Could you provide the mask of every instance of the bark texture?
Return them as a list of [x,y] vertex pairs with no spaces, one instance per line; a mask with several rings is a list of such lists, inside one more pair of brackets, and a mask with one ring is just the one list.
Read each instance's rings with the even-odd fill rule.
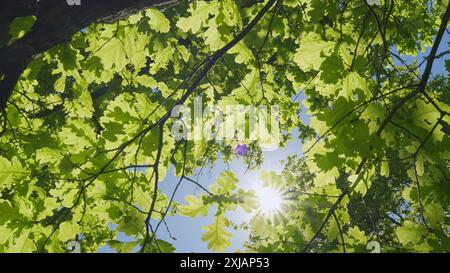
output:
[[[128,16],[150,7],[158,7],[177,2],[177,0],[81,0],[81,5],[69,6],[66,0],[0,0],[0,111],[4,110],[20,76],[33,59],[56,45],[69,41],[75,33],[93,23],[112,22]],[[36,21],[32,29],[23,37],[12,43],[9,43],[8,27],[15,17],[36,15]]]

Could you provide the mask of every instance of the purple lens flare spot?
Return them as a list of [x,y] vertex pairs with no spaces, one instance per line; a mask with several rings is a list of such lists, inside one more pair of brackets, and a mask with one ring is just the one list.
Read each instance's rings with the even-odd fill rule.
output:
[[246,156],[248,153],[248,148],[246,144],[240,145],[239,143],[235,150],[236,154],[237,154],[241,156]]

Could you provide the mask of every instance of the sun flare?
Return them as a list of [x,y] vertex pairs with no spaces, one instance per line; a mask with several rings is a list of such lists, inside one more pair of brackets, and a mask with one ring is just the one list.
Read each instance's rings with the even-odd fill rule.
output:
[[283,194],[275,189],[267,187],[258,187],[254,189],[258,197],[260,206],[260,212],[264,214],[271,214],[279,212],[282,209],[284,202]]

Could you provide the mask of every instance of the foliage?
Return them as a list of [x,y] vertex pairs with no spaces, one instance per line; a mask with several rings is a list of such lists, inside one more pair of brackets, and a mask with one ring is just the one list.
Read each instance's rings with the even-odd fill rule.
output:
[[[200,142],[174,140],[171,131],[170,109],[179,104],[191,106],[195,95],[203,95],[203,105],[278,105],[281,109],[282,146],[289,140],[294,129],[298,129],[304,146],[302,159],[288,158],[284,173],[263,173],[262,180],[277,184],[289,193],[286,214],[271,220],[256,213],[249,225],[251,236],[246,245],[249,251],[275,252],[319,251],[365,252],[368,240],[379,240],[384,251],[444,252],[450,250],[449,230],[450,90],[447,76],[430,78],[434,60],[448,56],[437,51],[447,28],[450,15],[448,1],[403,1],[385,0],[376,5],[363,1],[276,0],[260,1],[182,1],[164,10],[151,8],[115,22],[93,24],[75,34],[70,41],[56,45],[33,60],[20,77],[2,116],[0,146],[0,252],[64,252],[67,241],[81,240],[84,252],[96,251],[107,243],[118,252],[129,252],[137,247],[143,252],[173,252],[173,245],[156,237],[165,216],[178,214],[193,217],[214,212],[213,222],[206,227],[202,238],[213,251],[224,251],[230,244],[232,222],[224,214],[241,207],[250,212],[257,210],[255,192],[239,189],[235,175],[226,171],[207,189],[192,178],[204,166],[212,167],[219,157],[230,163],[235,157],[236,140]],[[185,204],[179,204],[159,189],[172,165],[180,183],[194,183],[204,191],[200,196],[187,196]],[[10,43],[25,38],[35,22],[31,16],[16,19],[9,27]],[[246,164],[254,170],[263,161],[258,143],[250,143]],[[293,97],[304,91],[303,104],[312,118],[309,126],[299,119],[300,105]],[[426,59],[408,63],[402,59],[404,55],[416,56],[430,46],[432,50]],[[134,238],[135,242],[116,241],[118,231]]]

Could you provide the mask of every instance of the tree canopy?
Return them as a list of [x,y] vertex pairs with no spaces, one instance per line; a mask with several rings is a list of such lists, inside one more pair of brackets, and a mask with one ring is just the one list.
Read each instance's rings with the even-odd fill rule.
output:
[[[214,212],[213,222],[204,228],[203,240],[212,251],[223,251],[230,245],[231,229],[246,229],[251,233],[243,251],[270,252],[367,252],[367,242],[378,241],[383,251],[450,252],[450,160],[450,94],[448,48],[450,5],[448,0],[410,1],[386,0],[343,0],[331,1],[309,0],[218,0],[206,1],[82,0],[80,6],[70,6],[64,1],[36,0],[16,0],[0,2],[0,252],[65,252],[69,241],[81,241],[82,251],[93,252],[107,244],[117,252],[129,252],[136,248],[143,252],[172,252],[176,250],[171,243],[158,237],[168,215],[181,215],[194,218]],[[262,184],[282,190],[286,200],[281,213],[269,217],[257,212],[259,205],[254,191],[241,189],[235,173],[226,171],[209,186],[201,185],[194,176],[204,168],[212,168],[219,159],[230,162],[242,155],[249,169],[257,169],[264,160],[260,140],[248,141],[245,152],[236,152],[237,139],[187,140],[174,138],[172,110],[179,105],[191,107],[200,95],[203,107],[232,105],[280,107],[280,147],[284,146],[298,129],[303,157],[289,157],[284,163],[284,172],[261,172]],[[180,183],[190,183],[202,189],[198,196],[186,196],[184,203],[175,202],[174,197]],[[246,226],[235,226],[225,214],[239,208],[255,214]],[[160,185],[172,169],[179,179],[173,193],[161,192]],[[444,60],[448,72],[439,76],[432,73],[435,63]],[[300,101],[312,119],[307,123],[300,118]],[[117,241],[118,230],[133,238],[133,242]]]

